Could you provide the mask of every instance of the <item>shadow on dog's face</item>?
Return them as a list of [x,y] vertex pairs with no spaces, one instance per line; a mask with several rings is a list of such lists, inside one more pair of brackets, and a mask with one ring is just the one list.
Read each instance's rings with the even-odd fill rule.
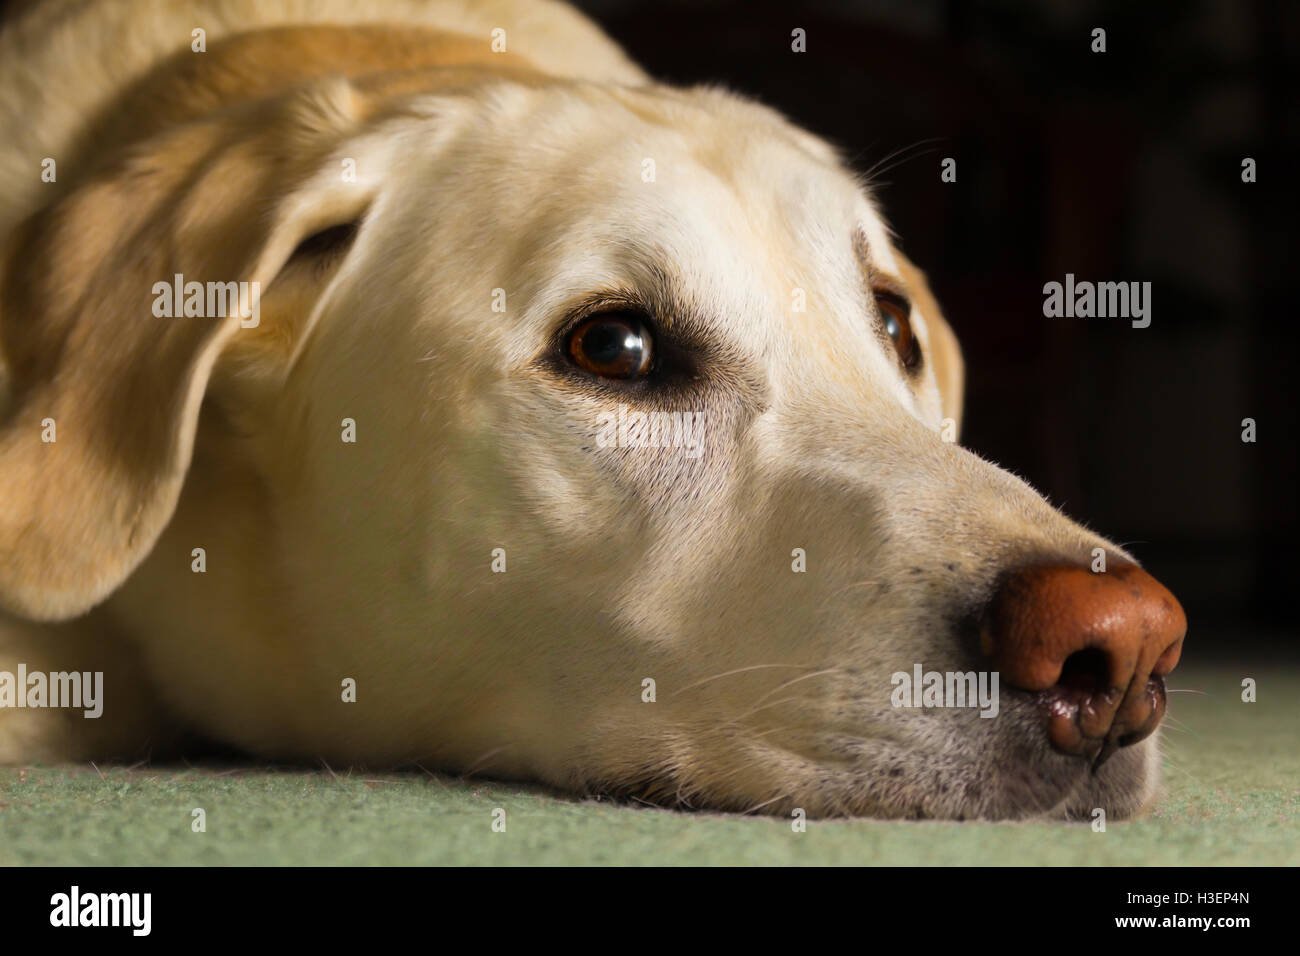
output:
[[[360,107],[335,88],[320,95],[309,132],[281,166],[296,171],[292,186],[258,181],[235,229],[211,196],[172,221],[196,271],[241,269],[266,278],[259,325],[177,339],[169,388],[151,387],[181,410],[137,425],[130,468],[83,450],[111,472],[138,510],[99,533],[97,573],[62,568],[45,590],[8,586],[36,615],[61,616],[110,589],[159,543],[114,601],[134,632],[159,633],[169,609],[186,608],[204,655],[160,637],[143,642],[175,708],[209,733],[256,750],[374,763],[413,761],[685,806],[790,813],[962,818],[1131,814],[1152,796],[1157,780],[1155,728],[1177,642],[1170,633],[1152,654],[1076,608],[1081,644],[1054,629],[1048,585],[1008,589],[1024,568],[1129,567],[1132,557],[1060,515],[1024,483],[959,447],[961,357],[919,274],[893,246],[878,213],[828,147],[760,107],[718,92],[503,84],[468,93]],[[903,691],[899,675],[1010,673],[979,706]],[[229,571],[198,583],[176,559],[196,539],[227,543],[240,556]],[[1058,690],[1090,639],[1104,656],[1093,685]],[[1055,665],[1019,636],[1040,626],[1052,636]],[[119,387],[107,404],[129,417],[144,395]],[[247,259],[214,266],[213,246],[242,248]],[[336,703],[340,679],[356,679],[358,703]],[[347,188],[333,181],[348,158],[360,174]],[[181,490],[189,431],[195,462]]]

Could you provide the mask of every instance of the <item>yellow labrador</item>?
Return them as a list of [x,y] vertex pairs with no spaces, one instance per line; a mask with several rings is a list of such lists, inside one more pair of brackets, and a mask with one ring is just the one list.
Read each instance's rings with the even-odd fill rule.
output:
[[955,341],[920,275],[894,246],[869,194],[828,146],[771,111],[725,91],[655,85],[585,18],[556,2],[55,2],[18,14],[0,37],[0,331],[5,371],[0,470],[0,761],[82,760],[161,752],[190,730],[258,754],[371,765],[427,765],[692,806],[788,813],[964,818],[1136,813],[1158,788],[1157,726],[1185,627],[1178,603],[1120,548],[1064,518],[1026,485],[956,445],[963,371]]

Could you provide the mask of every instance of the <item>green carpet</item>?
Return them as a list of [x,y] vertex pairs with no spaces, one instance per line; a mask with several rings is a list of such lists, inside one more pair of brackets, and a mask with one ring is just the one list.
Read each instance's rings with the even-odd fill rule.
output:
[[[794,833],[787,820],[684,813],[568,799],[538,789],[420,774],[367,774],[325,770],[60,767],[0,769],[0,865],[461,864],[1016,864],[1075,865],[1300,864],[1300,669],[1180,667],[1170,686],[1198,692],[1173,694],[1166,734],[1166,797],[1154,815],[1095,834],[1087,824],[888,823],[868,821],[811,822],[805,833]],[[1258,681],[1258,703],[1240,702],[1240,680],[1248,675]],[[206,833],[191,832],[191,811],[198,806],[206,811]],[[507,811],[506,833],[492,832],[492,812],[499,807]]]

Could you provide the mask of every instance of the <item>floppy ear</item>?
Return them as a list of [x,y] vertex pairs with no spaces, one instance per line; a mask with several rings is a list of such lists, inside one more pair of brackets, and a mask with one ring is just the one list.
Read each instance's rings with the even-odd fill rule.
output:
[[940,393],[943,416],[952,419],[959,435],[962,420],[964,377],[964,365],[958,340],[945,319],[922,271],[899,251],[895,250],[902,277],[911,293],[914,307],[920,310],[929,334],[929,353]]
[[[53,620],[79,615],[109,595],[147,555],[173,513],[190,462],[199,411],[213,364],[232,337],[255,334],[257,293],[269,283],[302,238],[337,221],[348,222],[368,200],[365,183],[343,183],[338,160],[324,166],[321,160],[358,118],[359,101],[345,82],[335,79],[273,104],[261,104],[216,120],[192,124],[150,141],[17,227],[0,258],[0,338],[10,394],[0,444],[0,606],[32,619]],[[242,312],[227,296],[233,288],[245,293]],[[178,275],[184,295],[176,301]]]

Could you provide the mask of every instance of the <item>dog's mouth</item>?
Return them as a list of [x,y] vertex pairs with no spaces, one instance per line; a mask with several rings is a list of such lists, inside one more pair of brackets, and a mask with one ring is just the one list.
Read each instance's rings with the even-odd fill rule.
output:
[[1084,652],[1070,659],[1049,688],[1035,690],[1004,683],[1001,712],[981,713],[975,704],[904,709],[870,710],[861,683],[819,686],[808,711],[789,704],[773,722],[780,734],[763,725],[735,735],[701,735],[687,760],[662,760],[654,742],[642,748],[645,762],[612,776],[592,775],[581,788],[588,797],[666,809],[783,816],[802,809],[810,819],[862,817],[917,820],[1085,820],[1100,807],[1114,820],[1138,813],[1155,791],[1157,750],[1141,744],[1155,733],[1167,710],[1166,676],[1148,672],[1117,688],[1103,655]]
[[1085,759],[1094,774],[1121,748],[1133,745],[1149,737],[1159,725],[1167,710],[1167,691],[1164,676],[1150,676],[1139,688],[1098,687],[1092,680],[1073,677],[1035,695],[1035,703],[1046,719],[1049,742],[1057,752]]

